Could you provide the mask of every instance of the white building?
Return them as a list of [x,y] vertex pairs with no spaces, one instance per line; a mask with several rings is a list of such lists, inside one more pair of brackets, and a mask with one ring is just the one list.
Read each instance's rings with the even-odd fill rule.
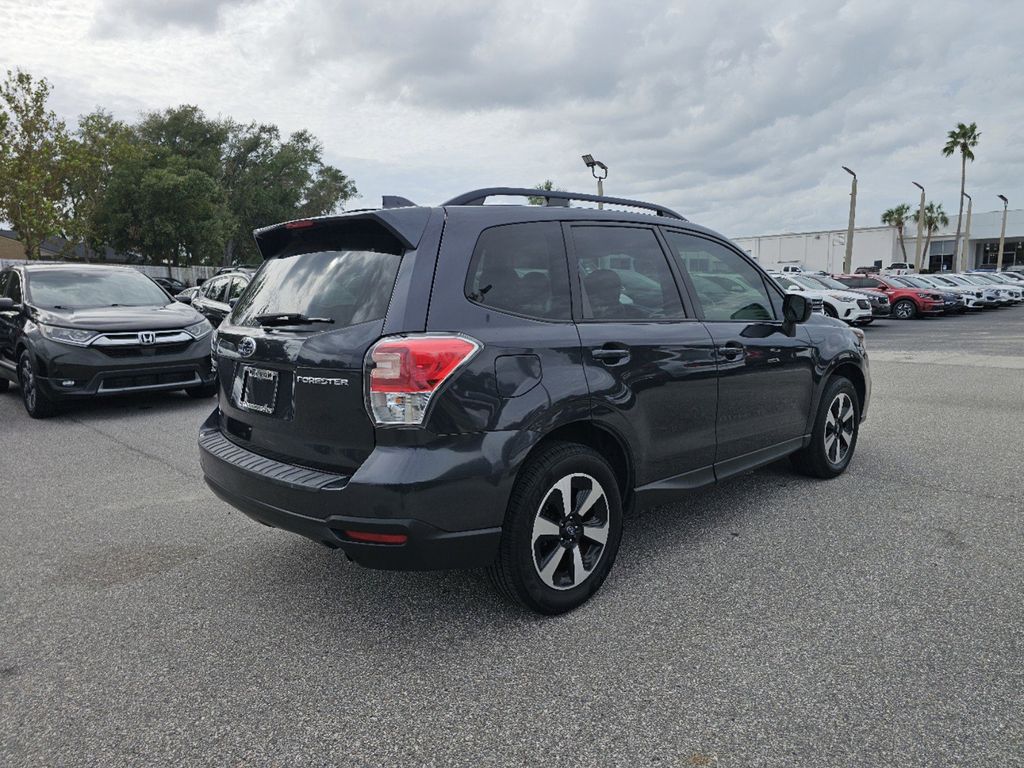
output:
[[[734,242],[750,254],[766,269],[779,269],[784,266],[794,264],[810,270],[821,270],[831,273],[841,272],[845,253],[846,228],[823,231],[732,238]],[[895,228],[883,226],[855,228],[852,261],[852,268],[863,266],[884,266],[904,259]],[[972,213],[970,237],[967,247],[969,269],[995,267],[1003,210]],[[933,233],[923,267],[931,271],[956,268],[953,259],[953,243],[956,230],[956,217],[954,213],[949,226]],[[1024,209],[1008,210],[1003,260],[1004,268],[1012,266],[1024,267]],[[918,242],[915,221],[905,226],[904,241],[908,261],[914,263]]]

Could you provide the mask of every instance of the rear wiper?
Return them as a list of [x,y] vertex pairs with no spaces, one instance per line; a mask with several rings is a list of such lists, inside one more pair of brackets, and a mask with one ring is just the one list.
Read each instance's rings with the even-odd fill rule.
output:
[[265,314],[256,316],[256,320],[262,326],[295,325],[303,325],[320,323],[333,324],[334,320],[330,318],[320,317],[309,317],[300,313],[278,313],[274,314]]

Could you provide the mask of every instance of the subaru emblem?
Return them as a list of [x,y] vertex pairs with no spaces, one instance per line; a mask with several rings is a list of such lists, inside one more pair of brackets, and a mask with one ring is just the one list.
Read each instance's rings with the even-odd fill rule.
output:
[[237,350],[239,355],[247,358],[252,356],[256,350],[256,341],[251,337],[244,337],[238,342]]
[[139,343],[143,345],[151,345],[155,343],[155,333],[151,331],[146,331],[144,332],[139,332],[138,337]]

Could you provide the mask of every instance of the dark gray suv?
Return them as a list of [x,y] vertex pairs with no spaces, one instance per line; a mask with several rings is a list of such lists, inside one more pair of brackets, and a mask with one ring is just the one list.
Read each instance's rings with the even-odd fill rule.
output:
[[[261,523],[303,534],[369,567],[400,569],[486,567],[498,589],[536,612],[557,613],[575,608],[598,590],[614,562],[625,512],[640,505],[669,502],[685,492],[789,456],[798,470],[823,479],[841,474],[851,461],[870,396],[870,381],[863,332],[811,312],[806,298],[784,293],[735,244],[665,208],[642,202],[578,194],[502,188],[470,192],[435,208],[407,205],[274,225],[254,233],[265,261],[220,328],[215,344],[220,404],[201,428],[199,440],[205,479],[216,494]],[[496,196],[543,196],[546,206],[483,204]],[[569,200],[601,202],[618,210],[568,207]]]

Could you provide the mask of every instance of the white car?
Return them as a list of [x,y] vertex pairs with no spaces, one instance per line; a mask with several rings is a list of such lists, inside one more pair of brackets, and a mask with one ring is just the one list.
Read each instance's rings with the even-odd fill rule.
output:
[[1022,290],[1011,285],[1004,283],[997,279],[992,278],[985,274],[975,273],[977,274],[961,274],[960,277],[974,284],[993,289],[998,293],[999,301],[1002,305],[1007,306],[1021,302],[1022,298]]
[[824,314],[840,319],[851,325],[866,325],[872,322],[873,316],[870,302],[864,295],[838,290],[828,290],[802,276],[792,274],[786,275],[774,274],[777,283],[787,292],[797,292],[822,301]]
[[804,271],[802,267],[798,265],[786,265],[781,268],[780,272],[784,274],[795,273],[801,273]]
[[917,271],[912,264],[905,262],[893,262],[886,268],[882,270],[882,274],[898,275],[909,274],[913,274]]
[[945,275],[933,274],[915,276],[916,280],[929,287],[944,291],[957,293],[963,297],[966,309],[975,311],[979,311],[991,305],[991,301],[985,299],[984,289],[979,286],[965,285],[955,282]]

